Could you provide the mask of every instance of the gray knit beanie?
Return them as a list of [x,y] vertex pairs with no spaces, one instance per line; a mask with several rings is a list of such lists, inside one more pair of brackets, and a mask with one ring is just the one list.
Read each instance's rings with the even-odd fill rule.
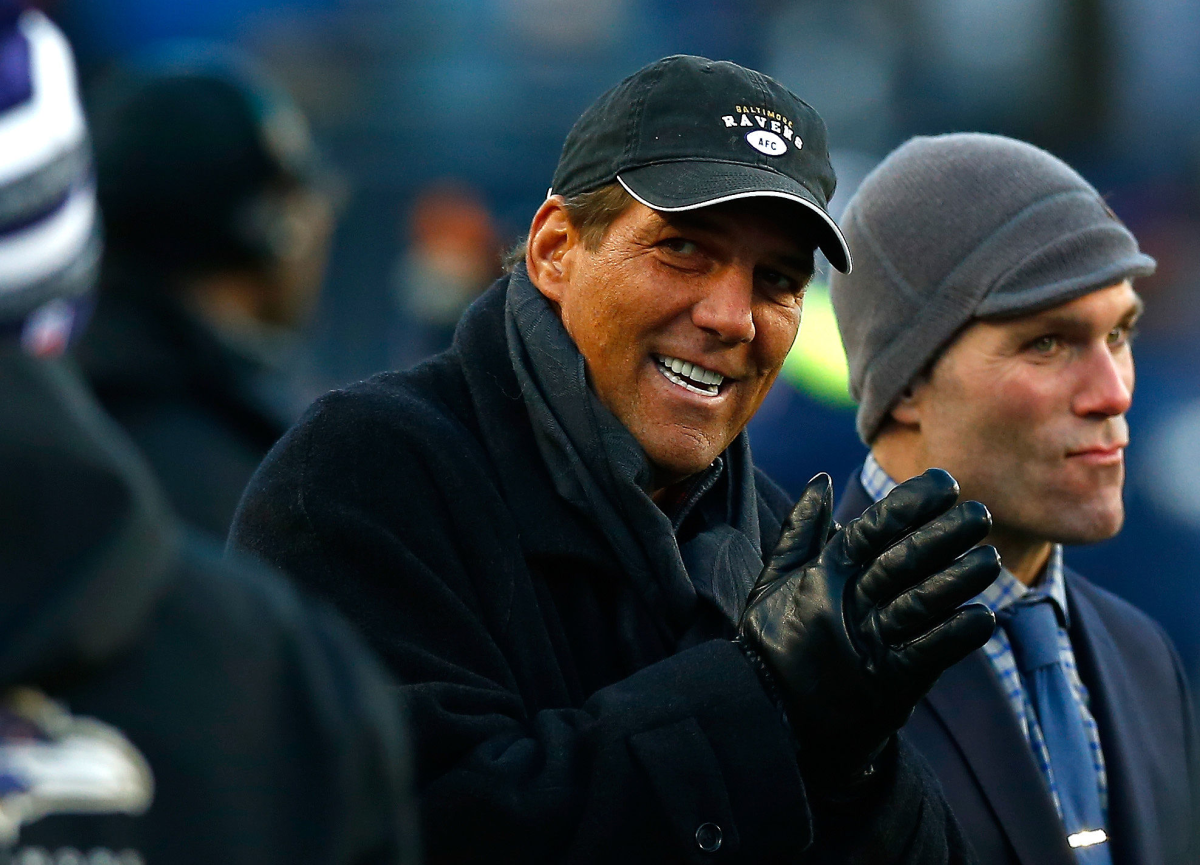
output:
[[869,445],[898,397],[970,320],[1019,316],[1054,306],[1123,280],[1153,273],[1156,261],[1139,251],[1135,238],[1110,210],[1096,190],[1064,162],[1033,145],[999,136],[973,133],[913,138],[893,152],[867,177],[847,205],[841,224],[856,263],[852,274],[833,273],[831,295],[849,364],[852,394],[858,402],[857,431]]

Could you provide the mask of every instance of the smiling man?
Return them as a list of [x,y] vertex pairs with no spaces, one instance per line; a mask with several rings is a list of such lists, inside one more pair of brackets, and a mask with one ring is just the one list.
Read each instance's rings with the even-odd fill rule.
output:
[[774,381],[797,333],[815,248],[846,271],[850,255],[825,206],[834,186],[822,122],[808,105],[770,79],[733,64],[676,56],[648,66],[600,97],[570,131],[549,193],[510,269],[462,318],[451,350],[407,373],[387,374],[322,399],[276,448],[251,483],[235,521],[233,541],[279,564],[351,615],[399,677],[413,723],[429,862],[960,862],[968,854],[926,765],[894,734],[941,671],[987,641],[995,621],[983,605],[958,608],[992,581],[1000,568],[993,548],[972,549],[989,531],[987,510],[974,501],[955,506],[959,489],[947,473],[933,471],[905,485],[844,530],[832,524],[829,477],[816,478],[795,509],[753,465],[743,429]]
[[661,213],[631,199],[620,187],[601,191],[625,205],[595,252],[576,240],[567,211],[559,198],[548,199],[532,222],[529,278],[552,305],[580,353],[589,360],[590,385],[603,403],[642,445],[656,475],[651,484],[660,496],[675,484],[708,468],[739,434],[763,400],[795,338],[799,323],[804,289],[813,271],[813,225],[792,204],[766,199],[713,205],[701,212]]
[[901,481],[936,465],[954,473],[964,494],[985,503],[995,518],[988,540],[999,550],[1006,570],[978,599],[995,611],[1001,626],[987,645],[948,672],[919,705],[905,732],[932,763],[978,855],[989,865],[1196,863],[1200,783],[1192,709],[1177,657],[1162,629],[1134,608],[1063,567],[1063,547],[1111,538],[1123,525],[1124,451],[1134,384],[1131,338],[1143,306],[1130,281],[1153,272],[1154,264],[1093,188],[1063,162],[1031,145],[991,135],[962,134],[913,139],[893,153],[870,175],[848,205],[844,226],[859,261],[854,275],[835,277],[832,292],[859,402],[858,430],[872,451],[837,512],[844,519],[859,513]]

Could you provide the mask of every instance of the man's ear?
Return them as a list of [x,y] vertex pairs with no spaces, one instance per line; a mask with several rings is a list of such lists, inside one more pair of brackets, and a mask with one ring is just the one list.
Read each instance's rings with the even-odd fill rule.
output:
[[572,254],[582,242],[579,233],[569,219],[561,196],[551,196],[540,206],[531,223],[526,250],[526,265],[530,279],[543,295],[556,304],[561,303],[565,289],[569,283]]
[[890,417],[897,423],[903,426],[920,427],[923,402],[922,396],[928,385],[928,378],[920,377],[906,388],[893,406],[889,413]]

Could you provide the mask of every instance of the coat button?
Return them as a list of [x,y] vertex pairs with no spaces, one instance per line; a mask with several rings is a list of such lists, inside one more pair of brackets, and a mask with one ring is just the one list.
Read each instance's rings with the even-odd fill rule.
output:
[[707,822],[700,825],[696,830],[695,837],[698,847],[706,853],[716,853],[720,848],[723,841],[723,834],[721,828],[715,823]]

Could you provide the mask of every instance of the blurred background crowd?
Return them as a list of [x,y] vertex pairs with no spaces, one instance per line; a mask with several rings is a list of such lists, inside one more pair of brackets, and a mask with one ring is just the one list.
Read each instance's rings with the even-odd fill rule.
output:
[[[39,5],[60,24],[75,47],[93,131],[108,247],[100,300],[77,357],[100,397],[147,451],[184,516],[223,535],[243,484],[270,444],[318,393],[387,368],[405,368],[448,345],[459,312],[499,273],[502,253],[524,230],[546,191],[564,135],[581,110],[610,84],[660,56],[681,52],[733,60],[776,77],[813,105],[827,122],[839,183],[834,215],[881,156],[912,134],[978,129],[1011,135],[1044,146],[1082,171],[1160,264],[1156,275],[1137,284],[1148,308],[1135,350],[1139,379],[1130,418],[1126,528],[1112,542],[1067,551],[1068,563],[1152,614],[1169,629],[1195,678],[1200,672],[1200,302],[1200,4],[1179,0],[636,0],[229,0],[171,4],[153,0],[45,0]],[[819,276],[807,298],[802,335],[750,432],[757,462],[794,494],[816,470],[830,471],[840,488],[865,451],[855,434],[844,359],[823,280]]]

